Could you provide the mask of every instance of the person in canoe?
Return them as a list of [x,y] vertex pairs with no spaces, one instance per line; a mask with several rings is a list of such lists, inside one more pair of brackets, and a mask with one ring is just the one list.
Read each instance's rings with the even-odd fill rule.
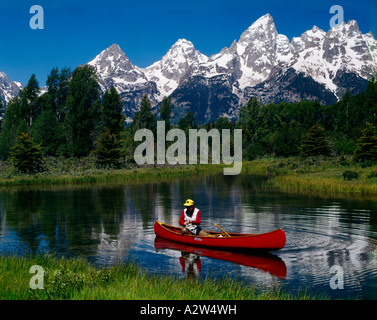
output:
[[186,208],[182,210],[182,212],[179,220],[179,224],[183,227],[181,231],[181,234],[192,234],[200,236],[206,236],[210,235],[199,226],[201,222],[200,210],[194,206],[194,201],[190,199],[187,199],[184,205]]

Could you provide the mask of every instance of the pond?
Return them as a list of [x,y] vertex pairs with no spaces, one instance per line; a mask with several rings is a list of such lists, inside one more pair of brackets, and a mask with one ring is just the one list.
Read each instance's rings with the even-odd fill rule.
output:
[[[133,260],[152,274],[171,274],[178,277],[233,277],[249,283],[268,287],[281,285],[288,290],[328,295],[331,299],[377,299],[377,202],[372,200],[326,198],[288,193],[269,189],[264,179],[246,175],[232,176],[216,176],[190,178],[169,182],[105,186],[10,188],[0,190],[0,254],[14,254],[23,255],[39,252],[54,252],[58,256],[83,256],[95,265],[102,266]],[[155,237],[153,227],[156,220],[177,226],[183,203],[190,197],[201,211],[203,229],[216,231],[215,222],[227,232],[262,233],[283,227],[288,241],[283,249],[267,254],[233,253],[182,246]],[[334,280],[338,287],[334,289]]]

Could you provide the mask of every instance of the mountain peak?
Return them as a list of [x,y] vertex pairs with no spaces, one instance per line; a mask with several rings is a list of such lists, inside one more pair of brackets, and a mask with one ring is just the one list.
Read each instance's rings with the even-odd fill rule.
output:
[[109,51],[114,53],[116,52],[122,54],[122,53],[124,54],[123,50],[121,48],[118,44],[115,43],[113,44],[109,47],[106,49],[105,50],[105,51]]
[[270,14],[266,14],[257,20],[245,31],[242,34],[239,42],[244,43],[249,43],[258,40],[276,38],[278,34],[275,25],[273,18]]
[[121,49],[119,45],[114,43],[109,47],[102,51],[93,61],[96,60],[102,60],[109,59],[109,57],[112,57],[111,60],[128,59],[125,54],[123,50]]
[[320,41],[325,37],[326,33],[326,32],[314,25],[312,29],[305,32],[301,35],[301,39],[305,41],[305,42]]
[[169,59],[169,58],[181,56],[188,57],[194,56],[198,52],[191,41],[184,39],[180,39],[176,41],[163,58],[164,59]]
[[248,30],[251,30],[260,28],[267,29],[272,25],[275,27],[274,21],[272,17],[268,12],[267,14],[266,14],[258,19],[250,26]]
[[208,57],[202,54],[197,50],[195,48],[192,42],[185,39],[178,39],[168,51],[162,58],[162,59],[146,69],[154,68],[158,65],[164,64],[173,65],[180,65],[180,68],[184,66],[181,64],[185,64],[200,63],[208,60]]
[[196,49],[191,41],[182,38],[182,39],[177,40],[164,56],[163,56],[161,60],[144,69],[149,80],[156,82],[158,88],[163,96],[168,96],[178,87],[179,83],[182,78],[190,68],[194,68],[202,63],[207,61],[208,57],[202,54]]
[[107,74],[116,71],[114,70],[119,68],[127,71],[135,69],[135,66],[131,62],[123,51],[118,44],[114,44],[104,50],[91,61],[87,64],[95,66],[99,70],[104,71],[105,69]]
[[351,20],[347,22],[348,23],[343,22],[340,24],[336,25],[329,30],[329,33],[339,34],[338,33],[348,36],[352,34],[353,33],[360,33],[360,32],[357,21],[353,20]]
[[23,87],[21,83],[15,81],[11,81],[7,75],[4,72],[0,71],[0,99],[4,106],[13,98],[17,96]]
[[182,38],[180,39],[178,39],[172,47],[178,46],[183,47],[194,47],[193,43],[190,41],[186,39]]
[[113,44],[109,47],[106,49],[114,49],[121,50],[120,46],[116,43]]
[[263,24],[268,24],[273,22],[273,20],[272,16],[268,13],[264,15],[259,18],[253,23],[254,25]]

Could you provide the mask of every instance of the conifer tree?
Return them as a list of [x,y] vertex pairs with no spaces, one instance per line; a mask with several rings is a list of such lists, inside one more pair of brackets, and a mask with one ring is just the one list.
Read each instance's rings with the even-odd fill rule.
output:
[[172,105],[171,98],[170,96],[164,98],[161,103],[160,112],[161,116],[161,120],[165,121],[165,129],[167,133],[168,129],[169,131],[171,126],[170,122],[170,118],[172,111]]
[[2,127],[2,131],[0,135],[0,157],[4,159],[8,159],[10,148],[15,144],[18,135],[22,132],[28,132],[29,128],[25,120],[22,100],[20,97],[16,97],[9,101],[5,109],[3,122]]
[[[66,153],[66,141],[62,124],[61,125],[58,121],[52,105],[45,101],[44,109],[34,122],[31,132],[36,142],[41,144],[44,149],[45,154],[49,156],[58,156]],[[46,98],[49,98],[48,94]],[[45,99],[41,99],[42,102]]]
[[325,135],[325,130],[316,123],[314,126],[313,126],[303,135],[300,148],[303,154],[306,156],[329,155],[330,151],[329,145]]
[[151,104],[147,96],[148,95],[144,95],[141,102],[140,111],[136,112],[133,118],[133,124],[136,129],[149,129],[153,131],[157,130],[156,129],[156,118],[154,114],[152,113],[152,109]]
[[38,98],[40,89],[39,88],[39,84],[34,73],[30,78],[27,85],[20,93],[20,98],[21,98],[24,117],[28,126],[31,126],[33,121],[37,116],[39,114],[40,110],[38,102]]
[[50,97],[51,101],[51,105],[56,116],[58,122],[62,123],[64,120],[66,110],[65,110],[68,93],[68,89],[69,81],[71,77],[72,73],[70,69],[66,67],[59,72],[57,68],[53,68],[48,77],[46,83],[48,87],[48,91],[47,93]]
[[67,111],[64,123],[67,135],[68,149],[69,153],[74,156],[79,157],[88,155],[93,148],[97,132],[95,131],[99,124],[100,113],[99,88],[96,73],[93,67],[86,65],[77,67],[72,74],[72,78],[69,83],[69,91],[66,103]]
[[253,97],[243,106],[240,109],[240,114],[238,122],[238,126],[243,129],[243,140],[249,143],[252,139],[256,132],[259,126],[259,115],[261,106],[259,101],[257,98]]
[[110,133],[119,135],[124,129],[124,125],[125,117],[123,113],[123,102],[119,94],[113,86],[111,89],[106,91],[103,97],[101,112],[102,131],[109,129]]
[[373,125],[367,122],[366,126],[357,142],[357,146],[354,152],[354,160],[356,161],[373,160],[377,160],[377,128]]
[[106,91],[103,98],[101,112],[101,125],[102,129],[97,142],[97,147],[95,151],[97,158],[97,163],[100,165],[104,165],[116,167],[119,167],[119,163],[121,155],[121,140],[120,135],[125,129],[124,123],[125,119],[123,112],[123,102],[119,94],[113,86],[111,89]]
[[68,78],[70,74],[70,69],[65,68],[59,73],[58,68],[53,68],[50,73],[46,83],[49,89],[43,95],[38,98],[40,113],[36,119],[32,123],[31,133],[36,142],[41,144],[44,149],[45,154],[51,156],[56,156],[64,154],[67,154],[67,142],[64,131],[63,124],[65,113],[65,103],[67,98],[68,90],[66,90],[68,86]]
[[97,147],[95,153],[97,157],[97,163],[101,165],[119,167],[121,154],[121,140],[119,139],[119,135],[115,133],[111,133],[111,132],[108,128],[100,134],[97,143]]
[[15,146],[11,148],[10,156],[11,162],[14,166],[18,170],[23,173],[27,173],[32,174],[43,170],[43,153],[41,145],[36,145],[30,135],[25,133],[21,133],[18,137],[18,141]]
[[193,111],[191,110],[189,110],[185,117],[181,118],[178,123],[179,128],[183,130],[188,132],[189,129],[196,129],[198,126],[196,118],[195,120],[195,115]]

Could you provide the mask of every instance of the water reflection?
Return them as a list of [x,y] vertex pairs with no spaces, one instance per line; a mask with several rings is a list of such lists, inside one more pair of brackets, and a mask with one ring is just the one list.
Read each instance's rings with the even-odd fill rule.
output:
[[183,270],[185,270],[187,265],[189,266],[187,276],[192,272],[195,266],[196,266],[200,274],[200,256],[203,256],[220,260],[229,261],[241,265],[262,270],[283,280],[286,276],[287,270],[284,261],[275,255],[268,253],[263,253],[255,254],[249,253],[231,252],[223,250],[218,250],[191,246],[177,243],[156,237],[154,244],[157,251],[164,250],[173,250],[181,252],[179,260],[182,266]]
[[[356,292],[362,296],[376,298],[377,275],[376,250],[377,222],[377,203],[371,200],[327,199],[283,193],[266,188],[266,180],[248,176],[218,176],[150,184],[136,184],[112,186],[24,188],[0,189],[0,254],[14,253],[23,254],[51,250],[62,256],[85,256],[94,264],[103,265],[134,258],[153,273],[182,273],[183,259],[186,271],[192,268],[196,276],[204,277],[209,274],[230,275],[243,278],[253,282],[271,283],[277,279],[292,288],[310,287],[320,290],[329,290],[330,268],[335,264],[343,266],[345,274],[345,291],[330,293],[335,295],[348,296]],[[209,230],[214,230],[213,223],[217,223],[228,232],[261,233],[280,228],[285,230],[287,237],[286,247],[276,253],[277,260],[272,260],[279,265],[278,270],[271,270],[271,259],[266,265],[270,265],[270,270],[254,265],[243,263],[236,259],[219,260],[208,252],[200,254],[186,250],[167,247],[156,252],[153,224],[157,220],[177,226],[182,205],[187,198],[193,198],[202,213],[202,228]],[[182,251],[197,255],[199,260],[190,256],[182,255]],[[170,252],[177,249],[176,253]]]

